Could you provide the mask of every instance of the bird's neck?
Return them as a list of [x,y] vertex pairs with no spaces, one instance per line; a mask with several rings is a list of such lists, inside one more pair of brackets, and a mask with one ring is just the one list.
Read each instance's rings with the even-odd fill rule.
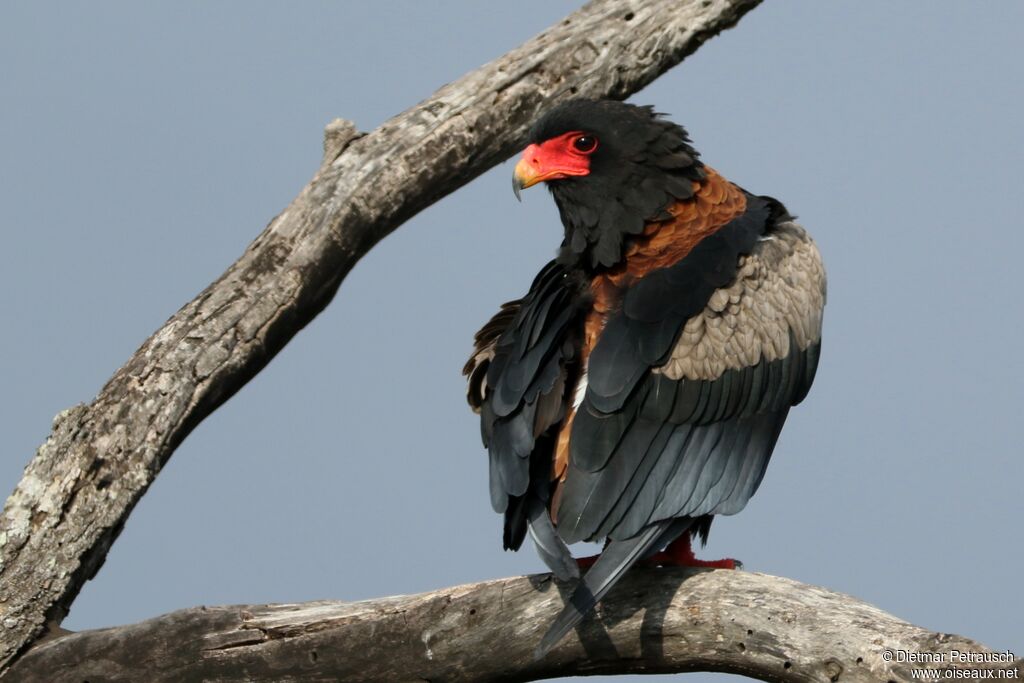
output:
[[656,219],[641,219],[641,229],[635,234],[624,233],[620,235],[617,258],[610,265],[586,263],[586,250],[572,249],[572,239],[579,240],[577,226],[566,223],[566,238],[559,257],[566,264],[584,270],[592,279],[600,279],[616,289],[621,289],[655,269],[669,267],[684,258],[701,240],[719,230],[746,209],[746,196],[742,190],[709,167],[704,167],[704,177],[693,182],[694,194],[688,199],[675,201],[655,212]]

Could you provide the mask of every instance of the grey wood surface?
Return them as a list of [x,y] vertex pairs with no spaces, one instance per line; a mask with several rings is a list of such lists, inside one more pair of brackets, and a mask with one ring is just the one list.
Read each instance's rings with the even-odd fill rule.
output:
[[947,670],[965,673],[1021,669],[1024,661],[981,663],[950,661],[941,664],[900,662],[898,652],[949,657],[954,650],[981,658],[992,651],[969,639],[916,627],[854,598],[787,579],[741,571],[636,568],[601,603],[595,618],[589,618],[542,661],[534,662],[532,652],[571,588],[553,583],[549,575],[509,578],[453,587],[422,594],[349,603],[335,602],[190,608],[133,625],[67,635],[34,648],[17,662],[4,681],[59,683],[181,682],[190,681],[246,682],[357,681],[395,683],[405,681],[459,682],[528,681],[568,675],[720,671],[741,674],[767,681],[898,682],[913,681],[912,667],[938,670],[937,680],[950,680]]

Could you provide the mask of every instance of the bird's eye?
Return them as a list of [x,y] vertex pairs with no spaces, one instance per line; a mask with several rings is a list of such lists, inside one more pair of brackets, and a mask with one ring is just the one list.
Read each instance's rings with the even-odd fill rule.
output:
[[575,150],[581,153],[588,154],[595,151],[598,142],[596,137],[589,135],[583,135],[575,138],[572,143]]

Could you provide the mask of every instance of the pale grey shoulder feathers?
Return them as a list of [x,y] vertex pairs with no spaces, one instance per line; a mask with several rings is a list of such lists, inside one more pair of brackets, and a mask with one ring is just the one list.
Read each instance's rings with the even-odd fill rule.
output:
[[826,297],[826,277],[818,249],[804,229],[794,222],[784,222],[759,241],[751,253],[740,257],[737,277],[730,286],[716,290],[703,311],[687,321],[670,359],[664,366],[654,369],[672,379],[716,380],[727,370],[754,366],[763,359],[768,362],[785,357],[790,352],[790,333],[801,351],[820,341],[823,309]]

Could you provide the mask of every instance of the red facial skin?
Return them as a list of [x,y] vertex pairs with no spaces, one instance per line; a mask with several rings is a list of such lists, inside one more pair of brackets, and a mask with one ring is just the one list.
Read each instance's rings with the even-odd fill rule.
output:
[[[572,131],[538,144],[531,144],[525,150],[521,159],[516,166],[514,174],[515,180],[519,188],[526,188],[543,181],[578,176],[587,176],[590,172],[590,156],[598,147],[597,139],[580,131]],[[580,140],[590,141],[594,144],[580,144]]]

